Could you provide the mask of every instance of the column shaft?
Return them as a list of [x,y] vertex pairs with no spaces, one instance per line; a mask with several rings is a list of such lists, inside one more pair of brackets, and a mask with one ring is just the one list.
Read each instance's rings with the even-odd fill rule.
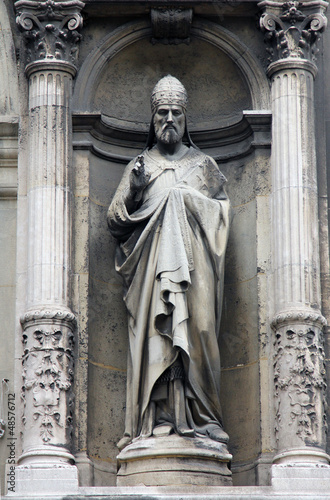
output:
[[322,331],[325,321],[320,312],[321,308],[316,166],[314,126],[314,108],[313,89],[315,66],[307,62],[287,59],[273,64],[269,69],[272,85],[273,127],[272,171],[272,243],[274,292],[273,297],[273,326],[275,333],[274,379],[275,383],[275,428],[278,451],[276,459],[281,462],[302,461],[328,461],[325,452],[325,380],[323,338]]
[[69,104],[71,97],[72,76],[66,72],[50,70],[34,72],[30,78],[29,101],[30,123],[30,153],[28,187],[29,225],[28,278],[28,307],[35,307],[39,305],[68,305],[68,293],[70,265],[70,240],[71,236],[70,223],[69,159],[68,142],[71,133],[69,119]]
[[320,294],[319,244],[318,231],[316,165],[315,154],[313,90],[313,74],[303,69],[294,69],[288,68],[275,74],[272,78],[273,130],[273,160],[272,167],[273,201],[272,205],[274,273],[274,313],[294,308],[309,307],[319,310],[321,301]]

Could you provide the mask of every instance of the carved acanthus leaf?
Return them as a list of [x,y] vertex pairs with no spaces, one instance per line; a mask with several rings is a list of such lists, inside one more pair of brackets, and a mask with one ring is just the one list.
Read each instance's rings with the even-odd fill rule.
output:
[[316,44],[321,34],[324,30],[327,24],[327,19],[325,15],[325,11],[327,3],[322,0],[315,2],[311,5],[297,1],[279,2],[270,0],[266,0],[258,4],[262,11],[260,19],[260,28],[265,34],[265,38],[270,63],[281,59],[292,58],[306,59],[313,62],[316,58],[317,49]]
[[33,415],[35,421],[38,421],[40,418],[40,435],[43,441],[47,443],[54,438],[54,426],[63,427],[60,421],[61,417],[60,412],[53,410],[46,406],[45,406],[40,410],[36,410]]
[[40,318],[38,318],[38,328],[29,326],[24,332],[23,339],[25,346],[23,358],[23,376],[22,397],[24,404],[24,411],[23,424],[27,421],[30,415],[34,423],[40,427],[40,436],[43,442],[54,444],[58,442],[65,442],[67,436],[71,433],[73,396],[72,389],[74,361],[73,351],[74,339],[73,333],[68,324],[64,314],[62,327],[52,326],[45,324],[40,326]]
[[19,28],[24,34],[26,50],[26,63],[28,64],[36,61],[55,60],[59,60],[74,64],[76,63],[78,51],[77,45],[81,38],[79,31],[83,23],[83,19],[80,11],[84,7],[84,3],[79,0],[71,0],[64,2],[56,2],[52,0],[40,1],[24,0],[20,0],[14,4],[17,16],[16,21]]
[[306,442],[317,444],[321,441],[324,430],[326,404],[325,400],[326,378],[324,361],[325,357],[323,347],[323,337],[321,329],[302,325],[289,328],[282,326],[276,333],[274,367],[276,419],[275,431],[278,437],[283,424],[282,414],[291,417],[284,423],[290,425],[298,438]]

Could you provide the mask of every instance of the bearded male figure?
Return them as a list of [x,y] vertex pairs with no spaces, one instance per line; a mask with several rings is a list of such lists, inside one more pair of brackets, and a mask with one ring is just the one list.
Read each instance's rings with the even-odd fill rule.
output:
[[124,280],[124,298],[128,312],[129,339],[126,420],[124,438],[117,444],[121,450],[135,438],[169,435],[173,432],[185,437],[206,436],[216,441],[226,443],[229,437],[223,430],[220,402],[220,357],[218,344],[223,288],[224,261],[230,221],[230,204],[224,189],[225,179],[214,160],[197,149],[191,141],[186,123],[187,92],[177,79],[168,75],[157,83],[151,95],[152,118],[147,147],[141,155],[129,163],[108,212],[108,222],[111,233],[118,241],[115,267]]

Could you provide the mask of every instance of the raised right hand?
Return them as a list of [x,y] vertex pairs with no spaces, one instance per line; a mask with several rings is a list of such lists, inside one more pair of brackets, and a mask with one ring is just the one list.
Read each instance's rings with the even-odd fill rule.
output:
[[133,168],[130,174],[130,189],[132,194],[136,197],[136,195],[142,194],[142,192],[148,184],[150,177],[150,173],[146,173],[145,168],[144,159],[143,155],[139,155],[136,160]]

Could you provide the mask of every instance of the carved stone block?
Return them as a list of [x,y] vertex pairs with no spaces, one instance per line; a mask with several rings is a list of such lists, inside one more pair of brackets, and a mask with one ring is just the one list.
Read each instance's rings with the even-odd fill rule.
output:
[[[41,315],[40,320],[37,313],[32,320],[26,321],[23,336],[24,351],[22,360],[23,370],[22,398],[24,406],[23,424],[28,431],[24,433],[24,449],[44,445],[69,446],[71,440],[74,397],[72,390],[74,359],[73,349],[74,345],[73,322],[56,318],[56,314],[53,318],[46,318],[47,314]],[[58,315],[63,317],[63,313]]]
[[189,44],[190,40],[189,36],[190,34],[190,28],[192,23],[193,11],[192,9],[185,9],[168,7],[152,8],[151,11],[151,19],[153,35],[152,43],[176,44],[185,43]]

